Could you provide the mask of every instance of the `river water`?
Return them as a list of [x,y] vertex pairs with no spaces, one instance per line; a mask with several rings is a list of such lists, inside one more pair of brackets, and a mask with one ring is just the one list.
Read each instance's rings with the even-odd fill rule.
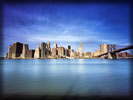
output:
[[13,94],[34,95],[58,95],[62,96],[66,95],[73,96],[124,96],[129,96],[130,88],[130,60],[127,59],[123,60],[118,60],[96,59],[44,59],[46,60],[40,59],[28,59],[26,60],[0,60],[1,67],[2,69],[3,91],[4,94]]

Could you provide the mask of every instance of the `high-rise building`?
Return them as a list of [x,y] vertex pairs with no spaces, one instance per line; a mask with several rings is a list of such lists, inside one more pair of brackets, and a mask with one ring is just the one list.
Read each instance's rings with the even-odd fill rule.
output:
[[46,56],[46,46],[47,44],[43,42],[42,41],[41,48],[41,58],[45,58]]
[[58,53],[57,48],[52,48],[52,55],[53,57],[58,55]]
[[72,46],[68,45],[68,55],[70,58],[71,51],[71,47]]
[[10,45],[8,49],[8,57],[6,58],[10,58],[8,59],[12,58],[12,50],[13,46]]
[[51,53],[50,42],[48,42],[47,47],[47,54],[48,56],[52,54]]
[[58,50],[58,55],[60,56],[64,56],[65,52],[65,51],[64,47],[59,47]]
[[28,49],[27,58],[34,58],[34,56],[35,50],[29,50]]
[[65,56],[68,56],[68,51],[69,50],[65,49]]
[[101,54],[102,54],[107,52],[107,45],[105,43],[100,45],[100,50]]
[[54,44],[54,48],[57,48],[57,44],[55,42]]
[[75,55],[74,49],[72,49],[70,56],[70,57],[74,57]]
[[23,44],[19,42],[15,42],[14,41],[13,46],[9,46],[8,51],[8,58],[15,58],[20,57],[20,56],[22,52],[23,46]]
[[78,49],[79,57],[82,57],[82,43],[80,43],[80,47]]
[[50,42],[48,42],[48,48],[50,48]]
[[26,58],[27,57],[28,49],[29,49],[28,44],[24,44],[23,46],[22,55],[21,53],[21,58]]
[[41,54],[40,46],[39,44],[35,51],[34,56],[34,58],[40,58]]

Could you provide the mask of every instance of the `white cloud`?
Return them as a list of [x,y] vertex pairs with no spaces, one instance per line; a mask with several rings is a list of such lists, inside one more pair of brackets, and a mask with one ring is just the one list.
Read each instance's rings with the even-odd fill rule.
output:
[[84,36],[80,37],[82,36],[78,36],[66,35],[60,35],[56,36],[58,35],[53,35],[49,36],[48,34],[48,36],[44,35],[40,35],[42,36],[38,35],[40,36],[34,35],[32,36],[27,37],[29,42],[39,42],[40,40],[40,42],[44,41],[57,42],[61,41],[62,42],[73,42],[86,41],[88,40],[88,38]]

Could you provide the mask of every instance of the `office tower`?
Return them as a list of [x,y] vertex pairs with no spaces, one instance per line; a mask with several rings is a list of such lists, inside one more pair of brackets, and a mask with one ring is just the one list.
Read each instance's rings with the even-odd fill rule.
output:
[[52,55],[53,57],[58,55],[57,48],[52,48]]
[[46,46],[47,44],[43,42],[42,41],[41,48],[41,58],[45,58],[46,56]]
[[13,46],[10,45],[8,48],[8,57],[9,59],[12,58],[12,50]]
[[68,55],[70,58],[71,51],[71,47],[72,46],[68,45]]
[[82,43],[80,43],[80,47],[78,49],[79,57],[82,57]]
[[48,42],[47,53],[48,56],[52,54],[51,53],[50,42]]
[[13,45],[13,51],[12,53],[13,55],[12,54],[13,58],[19,57],[22,52],[23,46],[23,44],[19,42],[15,42]]
[[64,47],[59,47],[58,50],[58,55],[60,56],[64,56],[65,52],[65,51]]
[[41,54],[40,46],[39,44],[35,51],[34,56],[34,58],[40,58]]
[[57,44],[55,42],[54,44],[54,48],[57,48]]
[[24,44],[23,46],[22,55],[21,53],[21,58],[26,58],[27,56],[28,51],[29,47],[28,49],[28,44]]
[[22,54],[23,44],[19,42],[14,42],[12,47],[11,44],[8,49],[8,58],[15,58],[20,57],[21,52]]
[[75,56],[74,49],[72,49],[70,56],[70,57],[74,57]]
[[100,50],[101,54],[102,54],[107,52],[107,45],[105,43],[100,45]]
[[50,42],[48,42],[48,48],[50,48]]
[[68,51],[69,50],[65,49],[65,56],[68,56]]
[[34,58],[34,56],[35,50],[28,50],[27,54],[27,58]]

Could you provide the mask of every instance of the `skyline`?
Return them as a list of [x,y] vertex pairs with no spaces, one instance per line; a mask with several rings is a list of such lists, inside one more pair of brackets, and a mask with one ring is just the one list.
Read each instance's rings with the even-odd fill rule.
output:
[[82,52],[86,52],[88,51],[93,52],[99,48],[99,45],[105,43],[122,45],[126,45],[130,44],[129,23],[129,5],[125,4],[118,5],[112,4],[60,4],[56,4],[46,3],[44,4],[5,4],[3,10],[4,14],[3,26],[4,50],[3,55],[4,53],[4,56],[8,49],[8,46],[12,44],[15,40],[16,41],[22,42],[28,44],[30,49],[35,49],[38,44],[42,42],[51,42],[51,47],[53,47],[54,42],[58,44],[58,46],[63,46],[66,48],[69,44],[74,50],[78,50],[79,44],[81,42],[83,43],[83,47],[84,51]]

